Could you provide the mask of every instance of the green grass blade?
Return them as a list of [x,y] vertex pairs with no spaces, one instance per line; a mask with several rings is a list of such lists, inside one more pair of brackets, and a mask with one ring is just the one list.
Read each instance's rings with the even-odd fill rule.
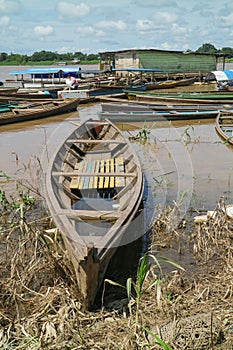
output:
[[126,283],[126,287],[128,299],[132,298],[131,297],[132,291],[132,278],[128,278]]
[[153,344],[162,346],[164,350],[174,350],[169,346],[161,339],[155,334],[147,328],[145,327],[141,327],[157,341],[154,343]]

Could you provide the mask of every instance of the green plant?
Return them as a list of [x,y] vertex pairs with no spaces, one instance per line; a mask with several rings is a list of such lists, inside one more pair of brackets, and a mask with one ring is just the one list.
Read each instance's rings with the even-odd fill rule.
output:
[[149,137],[151,132],[152,127],[153,129],[154,123],[149,130],[146,125],[146,121],[145,121],[142,128],[141,128],[135,136],[130,136],[130,139],[142,141],[146,141]]
[[[162,278],[155,275],[154,270],[157,267],[159,270],[161,277],[162,275],[162,270],[160,262],[161,261],[168,263],[174,266],[179,269],[184,270],[180,265],[164,257],[159,257],[159,261],[155,255],[149,253],[145,253],[143,257],[139,261],[138,270],[137,268],[136,282],[131,278],[133,277],[129,277],[126,282],[126,287],[118,283],[108,279],[105,279],[104,283],[108,282],[113,285],[118,286],[125,289],[127,293],[128,301],[128,305],[130,314],[132,315],[132,306],[136,304],[135,311],[135,333],[137,329],[143,328],[141,324],[139,323],[140,303],[143,296],[148,290],[155,286],[157,287],[157,303],[160,307],[161,299],[161,290]],[[161,341],[160,345],[164,344],[167,346],[165,343],[156,336],[156,341]],[[146,282],[150,274],[152,275],[152,279],[147,284]],[[163,348],[168,350],[172,348],[167,347]]]
[[148,347],[152,345],[158,345],[162,346],[164,350],[171,350],[173,349],[169,346],[161,339],[155,334],[147,328],[145,327],[143,327],[144,330],[154,338],[157,341],[151,344],[147,344],[143,346],[146,347]]

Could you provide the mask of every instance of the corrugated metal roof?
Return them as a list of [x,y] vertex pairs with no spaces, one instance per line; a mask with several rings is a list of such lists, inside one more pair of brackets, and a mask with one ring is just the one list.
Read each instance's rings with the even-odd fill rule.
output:
[[223,70],[219,71],[212,71],[213,75],[214,74],[217,81],[224,81],[233,80],[233,70]]
[[115,68],[111,70],[116,71],[127,71],[132,72],[130,71],[135,72],[153,72],[162,73],[163,71],[162,69],[156,68]]
[[99,52],[100,56],[102,54],[107,54],[111,55],[119,53],[134,52],[134,53],[141,52],[152,52],[177,53],[188,55],[190,54],[203,55],[204,55],[223,56],[227,56],[226,54],[214,53],[203,53],[188,51],[180,51],[170,50],[152,49],[123,49],[125,50],[113,51]]

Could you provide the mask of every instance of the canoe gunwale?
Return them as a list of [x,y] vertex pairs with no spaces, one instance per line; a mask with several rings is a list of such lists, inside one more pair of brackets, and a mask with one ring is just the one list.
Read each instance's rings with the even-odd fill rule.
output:
[[[144,185],[144,181],[139,160],[136,153],[129,140],[125,138],[122,132],[109,120],[93,120],[91,119],[78,126],[57,149],[49,161],[49,165],[46,169],[46,175],[44,187],[45,196],[48,208],[55,224],[63,236],[66,247],[76,272],[77,281],[85,302],[87,309],[91,306],[110,260],[121,241],[125,232],[139,209],[142,200]],[[93,210],[89,211],[90,217],[88,218],[88,211],[80,210],[76,210],[59,202],[54,190],[59,188],[59,196],[63,193],[64,199],[69,197],[61,190],[65,176],[71,176],[75,173],[62,168],[64,159],[72,142],[67,146],[66,141],[72,139],[80,133],[77,131],[82,129],[84,123],[91,125],[104,125],[104,128],[109,128],[111,133],[115,138],[113,129],[119,134],[118,141],[122,141],[119,149],[116,137],[115,142],[110,142],[109,147],[115,143],[114,152],[114,157],[125,155],[128,160],[126,173],[119,172],[115,174],[111,172],[107,173],[96,173],[101,176],[120,176],[128,179],[125,184],[122,190],[119,190],[114,200],[118,201],[117,195],[122,198],[119,208],[111,210]],[[91,221],[98,219],[111,222],[109,229],[103,236],[90,235],[82,236],[76,230],[75,220],[86,221],[86,217]],[[54,173],[53,166],[59,153],[60,152],[63,158],[59,160],[59,165]],[[90,174],[83,172],[82,176]],[[68,188],[63,191],[69,191]],[[98,143],[102,146],[101,142]]]
[[[222,126],[222,121],[224,118],[225,116],[225,119],[232,119],[232,125],[233,123],[233,113],[228,115],[224,115],[223,117],[223,113],[219,112],[219,113],[216,119],[215,126],[216,130],[221,137],[226,141],[232,145],[233,145],[233,135],[232,133],[232,137],[227,136],[227,135],[223,130],[221,126]],[[225,124],[223,125],[227,126],[227,124]],[[233,132],[233,128],[232,126],[232,130]],[[225,111],[224,112],[225,114]]]

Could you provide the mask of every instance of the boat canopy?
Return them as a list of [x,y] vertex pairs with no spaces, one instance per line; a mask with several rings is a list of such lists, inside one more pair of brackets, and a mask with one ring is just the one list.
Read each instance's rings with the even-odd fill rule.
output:
[[63,77],[63,78],[70,74],[77,77],[81,77],[81,73],[84,74],[93,74],[91,75],[104,73],[107,71],[105,70],[83,70],[82,71],[80,67],[54,67],[50,68],[27,68],[26,70],[14,71],[10,72],[9,74],[13,75],[20,76],[27,74],[35,78],[51,78],[51,77],[55,78],[59,77],[59,78]]
[[212,71],[212,73],[213,73],[215,77],[218,82],[225,81],[233,80],[233,70],[221,70],[219,71]]
[[23,74],[39,74],[37,73],[44,74],[50,74],[62,72],[67,73],[80,71],[82,69],[79,67],[59,67],[55,67],[53,68],[27,68],[26,70],[14,71],[13,71],[8,74],[16,74],[14,75]]
[[52,76],[55,77],[65,77],[69,74],[74,75],[78,75],[76,74],[80,73],[81,69],[80,67],[53,67],[51,68],[28,68],[25,70],[15,71],[8,73],[10,74],[18,76],[19,75],[23,75],[27,74],[31,76],[32,78],[33,76],[36,78],[42,78],[40,77],[47,78]]

